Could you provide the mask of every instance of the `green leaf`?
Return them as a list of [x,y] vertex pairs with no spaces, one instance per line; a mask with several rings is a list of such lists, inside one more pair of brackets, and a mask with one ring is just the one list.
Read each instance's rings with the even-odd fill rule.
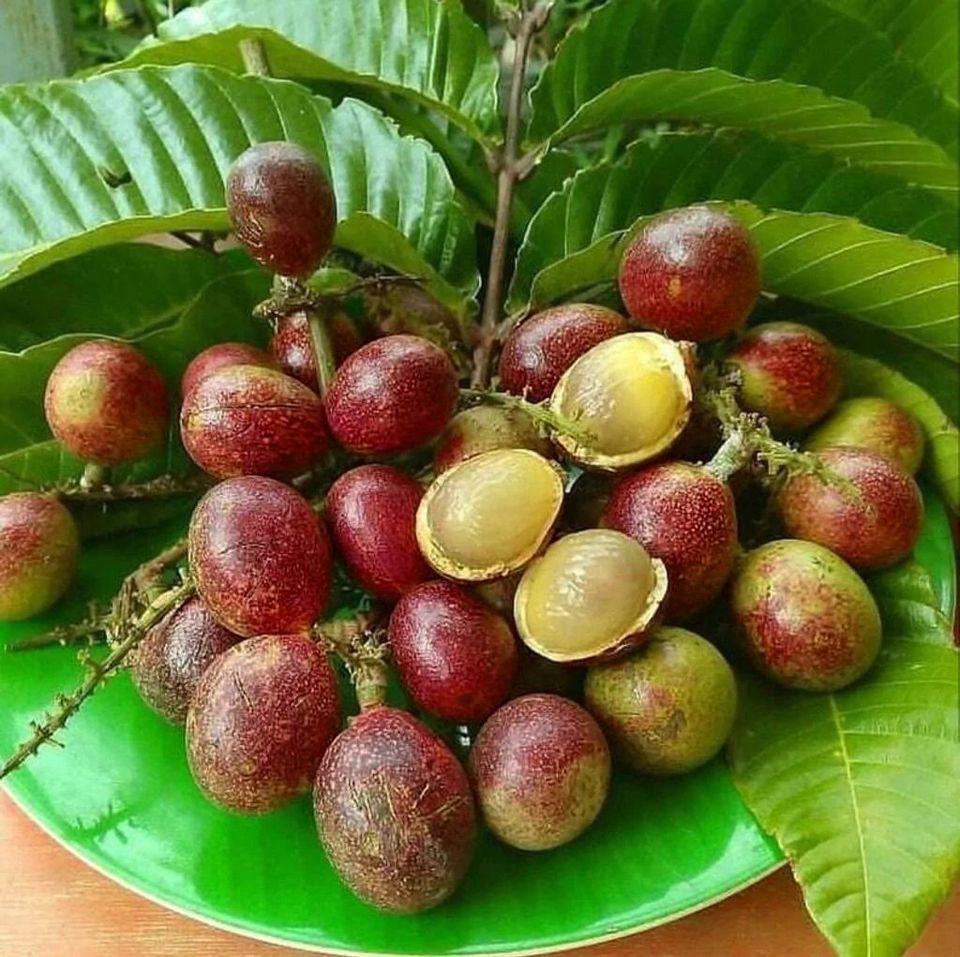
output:
[[[252,142],[287,138],[310,148],[329,169],[337,196],[340,220],[336,242],[361,256],[421,276],[432,293],[462,315],[478,287],[472,225],[455,200],[454,187],[441,159],[423,142],[399,136],[392,122],[367,105],[348,99],[336,107],[291,82],[238,76],[210,67],[185,66],[172,68],[150,67],[34,86],[11,86],[0,90],[0,259],[0,285],[89,249],[156,231],[228,228],[222,181],[232,161]],[[375,229],[364,228],[372,216],[380,222]]]
[[345,83],[361,96],[364,90],[399,92],[440,112],[476,138],[491,142],[498,133],[497,91],[499,76],[498,63],[483,31],[467,15],[456,0],[288,0],[267,4],[259,0],[210,0],[201,7],[187,9],[158,27],[159,38],[146,41],[121,65],[133,66],[145,63],[174,64],[190,61],[215,65],[243,73],[239,42],[252,37],[262,41],[272,76]]
[[927,572],[913,561],[874,578],[871,584],[884,620],[884,645],[878,663],[862,681],[835,695],[787,692],[750,675],[742,676],[739,718],[729,748],[735,784],[762,826],[776,838],[790,860],[812,916],[838,952],[851,957],[898,957],[918,936],[926,920],[950,890],[960,864],[960,750],[957,746],[958,701],[957,662],[948,619],[939,608]]

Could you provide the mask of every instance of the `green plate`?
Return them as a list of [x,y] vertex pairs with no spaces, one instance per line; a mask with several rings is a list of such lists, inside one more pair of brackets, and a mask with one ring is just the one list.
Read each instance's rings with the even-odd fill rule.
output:
[[[721,761],[680,779],[657,780],[619,774],[600,820],[579,842],[545,855],[513,851],[483,835],[468,879],[456,898],[433,912],[413,918],[384,916],[356,901],[335,879],[316,839],[308,800],[260,820],[237,818],[212,808],[196,792],[185,762],[181,732],[162,723],[143,707],[126,675],[96,695],[61,736],[65,749],[48,748],[8,780],[8,792],[33,819],[82,859],[124,885],[174,909],[236,931],[296,946],[339,952],[409,954],[494,953],[548,950],[618,935],[670,920],[735,892],[778,866],[783,858],[741,802]],[[80,673],[73,654],[67,649],[20,655],[0,655],[0,751],[7,753],[21,739],[30,719],[42,712],[57,691],[74,687]],[[87,551],[72,597],[46,619],[2,628],[0,640],[13,640],[80,617],[89,598],[109,596],[124,573],[176,536],[170,528],[98,544]],[[928,517],[917,557],[934,574],[945,608],[952,608],[955,572],[949,525],[941,504],[927,496]]]

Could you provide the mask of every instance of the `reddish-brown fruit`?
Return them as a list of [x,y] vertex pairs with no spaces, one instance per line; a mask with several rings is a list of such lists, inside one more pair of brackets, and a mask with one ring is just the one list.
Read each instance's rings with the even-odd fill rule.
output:
[[851,447],[823,449],[818,455],[829,469],[852,486],[828,485],[813,475],[798,475],[789,479],[777,502],[787,531],[793,537],[815,542],[835,552],[856,568],[871,570],[888,567],[908,556],[919,538],[924,516],[922,496],[916,482],[892,460],[876,453]]
[[829,341],[817,331],[807,326],[790,322],[771,322],[756,327],[748,332],[728,353],[727,360],[741,374],[740,402],[745,409],[765,415],[773,431],[792,433],[809,428],[829,412],[837,402],[842,388],[842,376],[838,354]]
[[571,303],[547,309],[529,318],[512,331],[504,344],[499,361],[500,387],[506,392],[526,396],[530,401],[539,402],[549,398],[561,376],[578,358],[599,343],[629,329],[626,320],[619,313],[601,306],[585,303]]
[[326,498],[326,513],[336,549],[352,577],[368,592],[383,601],[395,601],[419,584],[434,576],[422,555],[416,542],[415,527],[417,509],[424,493],[423,487],[412,478],[394,467],[382,465],[364,465],[348,471],[334,482]]
[[169,427],[170,402],[166,383],[157,369],[137,350],[126,343],[110,340],[97,340],[84,343],[72,349],[57,363],[48,380],[45,397],[46,418],[54,435],[67,450],[84,461],[103,466],[121,465],[141,459],[166,441]]
[[383,335],[393,335],[407,333],[416,335],[426,328],[438,329],[455,341],[460,338],[461,332],[457,317],[440,302],[420,286],[414,283],[385,282],[360,290],[366,320]]
[[186,397],[198,383],[207,376],[225,367],[239,365],[253,365],[276,369],[278,364],[274,358],[262,350],[244,343],[236,342],[218,343],[206,349],[197,355],[188,365],[181,380],[181,395]]
[[507,697],[515,678],[518,665],[517,642],[506,620],[461,586],[445,581],[434,581],[420,585],[401,599],[391,615],[389,626],[389,640],[392,657],[404,686],[423,709],[445,720],[458,723],[478,723],[486,719]]
[[251,146],[238,157],[231,168],[226,183],[227,207],[237,238],[256,261],[274,273],[290,277],[307,277],[319,266],[331,248],[337,219],[336,200],[327,176],[310,152],[295,144],[286,142],[267,142]]
[[[308,317],[305,312],[299,311],[286,316],[280,320],[271,344],[271,350],[283,372],[299,381],[315,392],[319,392],[313,340]],[[347,315],[341,311],[337,311],[329,318],[327,327],[333,348],[335,362],[338,366],[350,355],[363,345],[363,341],[356,327]]]
[[238,636],[221,626],[200,598],[193,596],[149,631],[144,639],[134,650],[130,658],[131,677],[141,697],[150,708],[172,724],[184,724],[190,700],[202,674],[217,657],[240,640]]
[[457,373],[448,356],[435,344],[417,336],[397,335],[375,340],[361,347],[340,366],[326,397],[327,420],[334,436],[348,451],[370,455],[399,453],[426,444],[439,435],[453,414],[458,397]]
[[77,529],[71,513],[54,497],[38,493],[25,492],[10,494],[0,500],[0,621],[20,620],[39,614],[60,599],[70,586],[74,577],[80,546]]
[[454,892],[466,872],[474,845],[476,816],[468,779],[457,759],[440,738],[406,712],[381,705],[362,712],[334,741],[319,766],[314,791],[314,808],[319,837],[333,867],[350,890],[362,900],[386,912],[405,914],[420,912],[438,905]]
[[306,631],[319,618],[328,600],[332,575],[330,547],[320,520],[306,500],[290,487],[267,477],[246,476],[225,480],[204,495],[191,518],[188,540],[189,564],[200,594],[221,625],[244,637],[267,634],[292,634]]
[[337,733],[341,718],[336,677],[323,651],[307,637],[292,635],[268,635],[243,641],[221,654],[201,676],[190,704],[186,724],[187,755],[194,779],[205,796],[215,804],[244,815],[270,812],[310,789],[320,760]]
[[184,399],[180,420],[182,442],[191,458],[205,471],[219,478],[247,475],[293,476],[310,468],[326,450],[329,444],[322,402],[316,394],[296,380],[275,370],[251,365],[226,366],[204,377]]
[[553,450],[550,441],[541,435],[536,424],[530,417],[520,410],[486,405],[481,405],[462,411],[453,417],[439,440],[434,457],[434,471],[437,476],[463,461],[489,451],[500,449],[530,449],[549,459]]
[[501,841],[523,850],[545,850],[565,844],[579,836],[597,818],[608,793],[611,769],[610,751],[601,730],[592,716],[576,703],[551,694],[534,694],[515,699],[502,706],[483,726],[470,753],[469,766],[478,801],[488,827]]
[[754,306],[761,290],[760,257],[750,234],[737,219],[721,211],[705,206],[692,206],[667,212],[654,218],[634,238],[623,255],[619,272],[620,293],[628,312],[642,327],[661,332],[677,340],[706,341],[721,338],[741,326]]
[[676,461],[655,464],[625,477],[616,486],[602,517],[602,525],[625,533],[639,541],[651,555],[662,560],[667,568],[669,584],[664,621],[675,622],[688,619],[716,599],[733,570],[737,552],[737,520],[734,499],[729,487],[703,467],[684,462]]

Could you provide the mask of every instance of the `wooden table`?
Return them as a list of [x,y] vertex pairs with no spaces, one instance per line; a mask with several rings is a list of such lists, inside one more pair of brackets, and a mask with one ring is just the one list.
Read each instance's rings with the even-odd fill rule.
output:
[[[275,957],[296,952],[246,939],[211,928],[168,911],[116,885],[81,863],[30,822],[4,794],[0,796],[0,957],[179,957]],[[570,952],[575,957],[700,957],[707,952],[716,957],[824,957],[831,953],[804,911],[798,890],[785,868],[729,900],[676,922],[626,939]],[[960,887],[929,925],[920,942],[910,951],[911,957],[954,957],[960,949]]]

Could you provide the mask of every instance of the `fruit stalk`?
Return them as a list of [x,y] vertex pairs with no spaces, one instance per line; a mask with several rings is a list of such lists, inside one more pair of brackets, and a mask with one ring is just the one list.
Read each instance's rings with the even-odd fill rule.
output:
[[125,500],[144,500],[163,499],[178,496],[185,496],[205,491],[212,483],[210,476],[198,473],[188,476],[163,475],[141,483],[124,482],[116,484],[104,482],[92,486],[84,479],[69,482],[48,490],[63,502],[83,502],[104,503]]
[[536,422],[546,426],[551,433],[564,435],[581,444],[589,443],[594,436],[571,418],[561,415],[545,404],[533,403],[521,397],[505,393],[466,388],[460,388],[460,394],[462,398],[482,404],[489,404],[520,411]]
[[81,622],[57,627],[48,632],[9,644],[5,650],[12,653],[27,651],[52,646],[65,646],[83,642],[94,644],[97,635],[105,634],[108,624],[108,614],[104,613],[96,603],[92,603],[87,618]]
[[361,710],[366,710],[386,703],[389,674],[386,663],[388,649],[383,633],[374,629],[381,616],[378,610],[366,613],[361,613],[353,618],[326,622],[316,625],[313,630],[313,636],[331,653],[337,656],[344,664],[354,685]]

